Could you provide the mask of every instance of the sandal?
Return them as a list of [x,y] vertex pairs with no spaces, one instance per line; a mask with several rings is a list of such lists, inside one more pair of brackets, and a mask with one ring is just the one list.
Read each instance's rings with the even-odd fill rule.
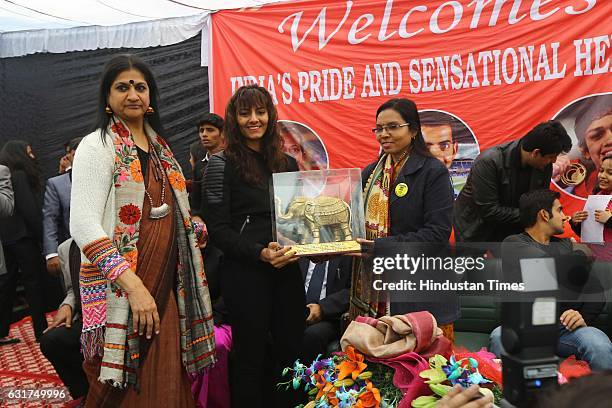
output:
[[3,345],[14,344],[19,343],[22,341],[18,338],[8,337],[9,336],[2,338],[0,338],[0,346]]

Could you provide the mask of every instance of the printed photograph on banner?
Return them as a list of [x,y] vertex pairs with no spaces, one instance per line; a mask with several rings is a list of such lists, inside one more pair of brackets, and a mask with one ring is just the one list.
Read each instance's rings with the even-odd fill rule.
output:
[[474,160],[480,152],[479,144],[473,132],[467,124],[454,114],[440,110],[421,110],[419,114],[423,136],[430,152],[448,168],[451,177],[455,199],[465,184]]
[[329,161],[326,149],[322,140],[311,128],[304,124],[299,122],[288,120],[279,120],[278,123],[280,133],[283,140],[283,151],[287,154],[293,157],[297,161],[300,171],[317,170],[324,170],[329,168]]
[[612,93],[606,93],[582,97],[572,102],[562,109],[553,119],[559,120],[563,125],[572,139],[573,149],[566,155],[560,155],[553,167],[553,181],[560,190],[577,198],[585,199],[590,195],[595,193],[598,185],[598,175],[603,159],[608,155],[612,154]]

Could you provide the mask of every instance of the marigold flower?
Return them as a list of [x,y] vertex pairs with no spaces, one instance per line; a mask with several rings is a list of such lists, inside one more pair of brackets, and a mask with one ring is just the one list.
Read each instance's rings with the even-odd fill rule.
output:
[[136,159],[130,163],[130,171],[132,178],[135,182],[141,182],[143,181],[143,177],[140,160]]
[[129,225],[132,225],[138,222],[141,218],[141,213],[140,209],[136,206],[132,204],[128,204],[121,207],[119,213],[119,217],[122,223]]
[[179,191],[185,191],[186,188],[185,181],[184,177],[178,172],[175,172],[175,171],[168,174],[168,179],[170,183],[173,188]]

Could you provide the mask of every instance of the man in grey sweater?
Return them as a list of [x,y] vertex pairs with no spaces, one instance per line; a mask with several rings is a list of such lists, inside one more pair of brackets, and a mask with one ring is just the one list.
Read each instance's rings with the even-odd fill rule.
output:
[[[563,208],[559,200],[559,193],[545,189],[541,189],[523,194],[520,199],[520,212],[521,220],[525,228],[523,233],[509,236],[503,241],[502,252],[510,267],[510,271],[516,270],[520,258],[543,258],[573,255],[589,257],[591,252],[584,245],[573,242],[568,238],[558,238],[554,236],[564,232],[564,223],[568,219],[563,212]],[[562,357],[567,357],[573,354],[577,359],[587,361],[593,371],[612,370],[612,343],[606,334],[592,325],[605,305],[601,283],[592,280],[584,283],[582,293],[591,294],[590,299],[560,302],[559,333],[556,354]],[[499,357],[503,348],[501,340],[501,327],[497,327],[490,335],[490,350]],[[600,295],[598,300],[593,299],[595,294]],[[508,265],[504,261],[504,268]]]

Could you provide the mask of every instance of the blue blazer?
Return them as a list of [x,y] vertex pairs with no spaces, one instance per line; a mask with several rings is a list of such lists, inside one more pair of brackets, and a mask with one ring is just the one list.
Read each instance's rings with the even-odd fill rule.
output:
[[46,185],[43,208],[43,243],[44,255],[56,253],[59,244],[70,237],[69,229],[70,213],[71,181],[71,173],[70,171],[61,175],[48,179]]
[[[391,229],[388,237],[374,239],[377,245],[393,242],[408,242],[447,243],[451,235],[453,206],[454,195],[448,170],[438,159],[413,153],[398,174],[390,192],[390,219]],[[395,302],[391,304],[391,315],[407,313],[426,310],[433,314],[439,325],[448,324],[459,318],[460,314],[458,298],[454,298],[447,302],[419,302],[405,303]],[[367,166],[362,173],[362,181],[364,187],[377,162]],[[395,187],[402,182],[408,187],[407,193],[400,198],[395,192]]]
[[[454,195],[448,170],[439,160],[432,157],[425,157],[413,152],[398,174],[390,192],[390,212],[391,230],[388,237],[375,239],[376,241],[387,242],[448,242],[451,233]],[[362,182],[364,188],[378,161],[367,166],[362,173]],[[409,189],[404,196],[400,197],[395,193],[396,186],[401,183],[405,184]]]

